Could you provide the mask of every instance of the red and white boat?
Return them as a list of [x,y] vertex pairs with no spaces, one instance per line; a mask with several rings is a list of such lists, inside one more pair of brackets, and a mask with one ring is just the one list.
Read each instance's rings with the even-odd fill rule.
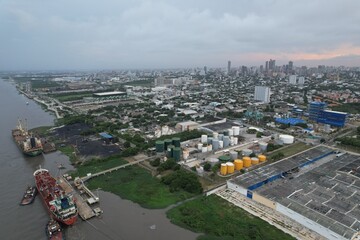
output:
[[72,195],[66,194],[62,187],[57,183],[56,179],[51,176],[48,170],[40,168],[34,172],[33,176],[34,174],[37,189],[41,196],[46,207],[52,218],[53,218],[57,221],[66,225],[73,225],[77,218],[78,213],[76,205]]

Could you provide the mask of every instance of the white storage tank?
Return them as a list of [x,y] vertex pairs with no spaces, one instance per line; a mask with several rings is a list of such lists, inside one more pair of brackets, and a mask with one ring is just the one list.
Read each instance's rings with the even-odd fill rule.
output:
[[202,149],[202,153],[206,153],[208,148],[206,147],[208,146],[203,146]]
[[212,146],[213,150],[215,150],[219,149],[219,140],[217,139],[213,139]]
[[212,145],[210,143],[207,147],[207,151],[210,152],[212,151]]
[[294,137],[290,135],[279,135],[279,139],[285,144],[290,144],[294,143]]
[[201,143],[207,143],[207,135],[201,135]]
[[223,142],[222,140],[219,140],[219,148],[223,148],[224,147]]
[[213,139],[218,139],[218,135],[220,135],[216,132],[213,132]]
[[259,142],[259,146],[261,151],[264,152],[266,151],[268,143],[264,142]]
[[224,136],[223,139],[223,147],[225,148],[229,146],[230,144],[230,140],[229,136]]
[[230,155],[233,161],[234,160],[238,158],[238,153],[235,151],[230,151]]
[[203,146],[203,144],[201,143],[199,143],[197,144],[198,150],[201,150]]
[[233,131],[233,135],[235,136],[239,136],[240,132],[240,127],[238,126],[234,126],[232,127]]
[[228,134],[229,136],[233,136],[234,135],[233,130],[234,129],[228,129]]
[[230,140],[230,145],[232,146],[236,144],[234,144],[235,140],[235,137],[231,137]]
[[213,166],[219,162],[219,159],[217,158],[208,158],[207,161],[208,162]]
[[234,137],[234,145],[237,145],[238,143],[238,137]]

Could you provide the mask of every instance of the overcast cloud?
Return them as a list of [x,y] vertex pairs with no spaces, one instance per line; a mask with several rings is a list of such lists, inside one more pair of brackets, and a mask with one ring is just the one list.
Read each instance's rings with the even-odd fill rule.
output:
[[354,0],[234,0],[223,1],[209,0],[154,1],[136,0],[56,0],[0,0],[0,70],[103,69],[146,68],[201,67],[205,65],[212,67],[223,67],[231,59],[233,66],[246,65],[260,65],[270,58],[275,59],[280,65],[292,59],[297,66],[303,65],[332,64],[337,65],[360,66],[360,0]]

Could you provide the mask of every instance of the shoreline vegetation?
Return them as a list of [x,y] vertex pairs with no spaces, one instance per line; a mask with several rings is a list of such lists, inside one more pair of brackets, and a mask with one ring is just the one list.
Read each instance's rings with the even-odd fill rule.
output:
[[280,239],[285,240],[294,238],[271,225],[265,221],[246,212],[240,208],[215,195],[209,195],[211,196],[198,198],[184,203],[167,211],[167,216],[171,222],[179,226],[190,230],[197,233],[205,233],[196,239],[200,240],[214,240],[257,239]]

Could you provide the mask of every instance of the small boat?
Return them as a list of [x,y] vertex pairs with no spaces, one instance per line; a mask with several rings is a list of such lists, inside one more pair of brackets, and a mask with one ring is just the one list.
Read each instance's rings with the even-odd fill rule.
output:
[[32,186],[28,186],[20,203],[21,206],[30,204],[34,201],[37,191],[36,187]]
[[52,219],[50,219],[46,226],[46,228],[45,230],[49,240],[61,240],[65,239],[63,234],[62,229],[60,225],[56,220]]

